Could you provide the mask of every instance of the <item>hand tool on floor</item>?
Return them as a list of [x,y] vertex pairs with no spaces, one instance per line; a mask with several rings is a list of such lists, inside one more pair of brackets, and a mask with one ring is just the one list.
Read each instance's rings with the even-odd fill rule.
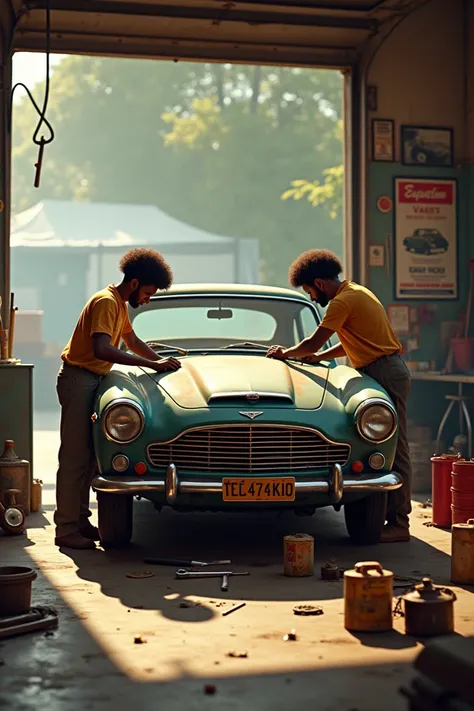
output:
[[224,576],[248,576],[249,572],[220,571],[191,571],[183,569],[178,569],[176,572],[176,579],[186,579],[209,578],[224,578]]
[[222,578],[221,589],[222,592],[228,592],[229,577],[233,576],[246,576],[250,574],[247,572],[221,571],[190,571],[183,569],[178,569],[176,572],[176,578],[180,579],[203,578],[214,578],[218,577]]
[[208,562],[198,561],[194,561],[174,559],[154,558],[145,558],[143,563],[150,564],[170,566],[181,566],[193,568],[205,567],[209,566],[220,565],[230,565],[232,561],[228,560],[223,560]]

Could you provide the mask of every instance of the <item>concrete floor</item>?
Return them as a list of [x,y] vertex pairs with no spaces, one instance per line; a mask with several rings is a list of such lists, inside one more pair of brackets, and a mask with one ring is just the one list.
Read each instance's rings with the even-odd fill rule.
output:
[[[132,546],[122,552],[87,551],[62,554],[53,545],[54,478],[58,436],[55,429],[35,431],[36,475],[44,480],[43,511],[28,518],[28,535],[16,538],[0,537],[1,564],[26,564],[38,569],[38,578],[33,585],[33,603],[57,607],[60,627],[50,636],[40,632],[0,643],[0,707],[21,711],[40,708],[103,711],[134,706],[173,709],[300,709],[313,708],[344,711],[399,711],[407,706],[397,689],[412,676],[411,664],[422,644],[405,635],[403,619],[396,619],[393,633],[355,636],[343,627],[343,583],[319,580],[319,566],[334,557],[342,568],[352,567],[357,560],[376,559],[400,577],[430,573],[438,584],[451,585],[458,597],[455,609],[457,634],[474,635],[473,589],[460,589],[449,584],[450,533],[425,526],[431,512],[414,501],[411,543],[357,548],[347,540],[342,513],[322,509],[312,519],[266,516],[183,515],[167,511],[158,515],[147,501],[135,503],[135,532]],[[142,558],[155,555],[208,559],[231,558],[234,569],[250,571],[249,578],[231,578],[228,595],[220,592],[220,581],[175,581],[174,569],[143,565]],[[309,532],[315,537],[316,576],[308,579],[289,579],[282,576],[282,538],[286,533]],[[294,604],[311,603],[323,606],[323,616],[304,618],[293,615]],[[221,612],[242,599],[246,607],[225,618]],[[151,570],[155,576],[147,579],[127,579],[127,573]],[[285,643],[282,637],[294,627],[299,640]],[[56,427],[54,416],[40,419],[40,427]],[[215,696],[204,695],[204,684],[215,684]],[[247,652],[245,659],[228,657],[230,651]],[[134,644],[134,636],[140,634],[145,644]]]

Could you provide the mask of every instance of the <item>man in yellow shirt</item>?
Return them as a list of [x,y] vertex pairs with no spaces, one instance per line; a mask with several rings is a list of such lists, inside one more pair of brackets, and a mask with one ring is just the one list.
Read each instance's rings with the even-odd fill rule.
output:
[[[386,518],[387,522],[380,539],[385,542],[409,541],[409,515],[411,511],[411,485],[412,473],[407,434],[406,405],[411,386],[409,371],[400,355],[402,348],[392,329],[386,313],[381,303],[372,292],[360,285],[346,280],[341,282],[339,276],[342,271],[342,265],[335,254],[327,250],[311,250],[302,254],[290,267],[289,279],[292,286],[303,288],[313,301],[324,307],[328,306],[325,316],[314,334],[295,346],[287,349],[280,346],[272,346],[266,356],[280,359],[301,358],[316,363],[320,361],[347,356],[353,367],[366,373],[376,380],[390,395],[397,410],[399,422],[399,430],[394,468],[402,476],[403,484],[401,488],[389,494]],[[318,352],[334,333],[338,333],[339,343],[321,353]]]
[[[61,439],[56,491],[57,505],[54,518],[56,526],[56,546],[78,549],[96,548],[94,541],[99,540],[98,530],[88,522],[91,515],[89,508],[90,484],[93,472],[92,416],[94,400],[101,378],[111,371],[113,364],[149,367],[157,372],[174,371],[181,367],[179,360],[172,358],[160,359],[156,352],[137,337],[133,330],[128,315],[127,302],[134,308],[147,303],[158,289],[168,289],[172,281],[171,270],[159,252],[147,249],[133,249],[124,255],[120,263],[123,279],[118,286],[111,285],[91,297],[82,312],[70,340],[62,352],[62,364],[57,381],[57,391],[61,409]],[[119,349],[122,338],[131,353]]]

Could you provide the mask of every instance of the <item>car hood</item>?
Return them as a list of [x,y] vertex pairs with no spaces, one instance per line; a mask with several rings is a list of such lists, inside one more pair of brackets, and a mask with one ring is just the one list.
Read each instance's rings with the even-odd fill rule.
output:
[[192,409],[212,407],[259,407],[274,408],[318,409],[322,405],[327,385],[329,369],[326,365],[312,366],[249,355],[211,355],[207,356],[193,356],[182,359],[182,368],[177,372],[159,375],[148,372],[161,388],[181,407]]

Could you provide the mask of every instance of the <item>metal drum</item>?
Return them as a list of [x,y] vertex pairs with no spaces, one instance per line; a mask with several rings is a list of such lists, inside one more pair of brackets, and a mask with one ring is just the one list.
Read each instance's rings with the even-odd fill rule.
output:
[[460,523],[464,523],[469,519],[474,517],[474,461],[467,461],[461,460],[453,463],[452,474],[452,484],[451,488],[452,500],[451,508],[452,512],[452,524]]

